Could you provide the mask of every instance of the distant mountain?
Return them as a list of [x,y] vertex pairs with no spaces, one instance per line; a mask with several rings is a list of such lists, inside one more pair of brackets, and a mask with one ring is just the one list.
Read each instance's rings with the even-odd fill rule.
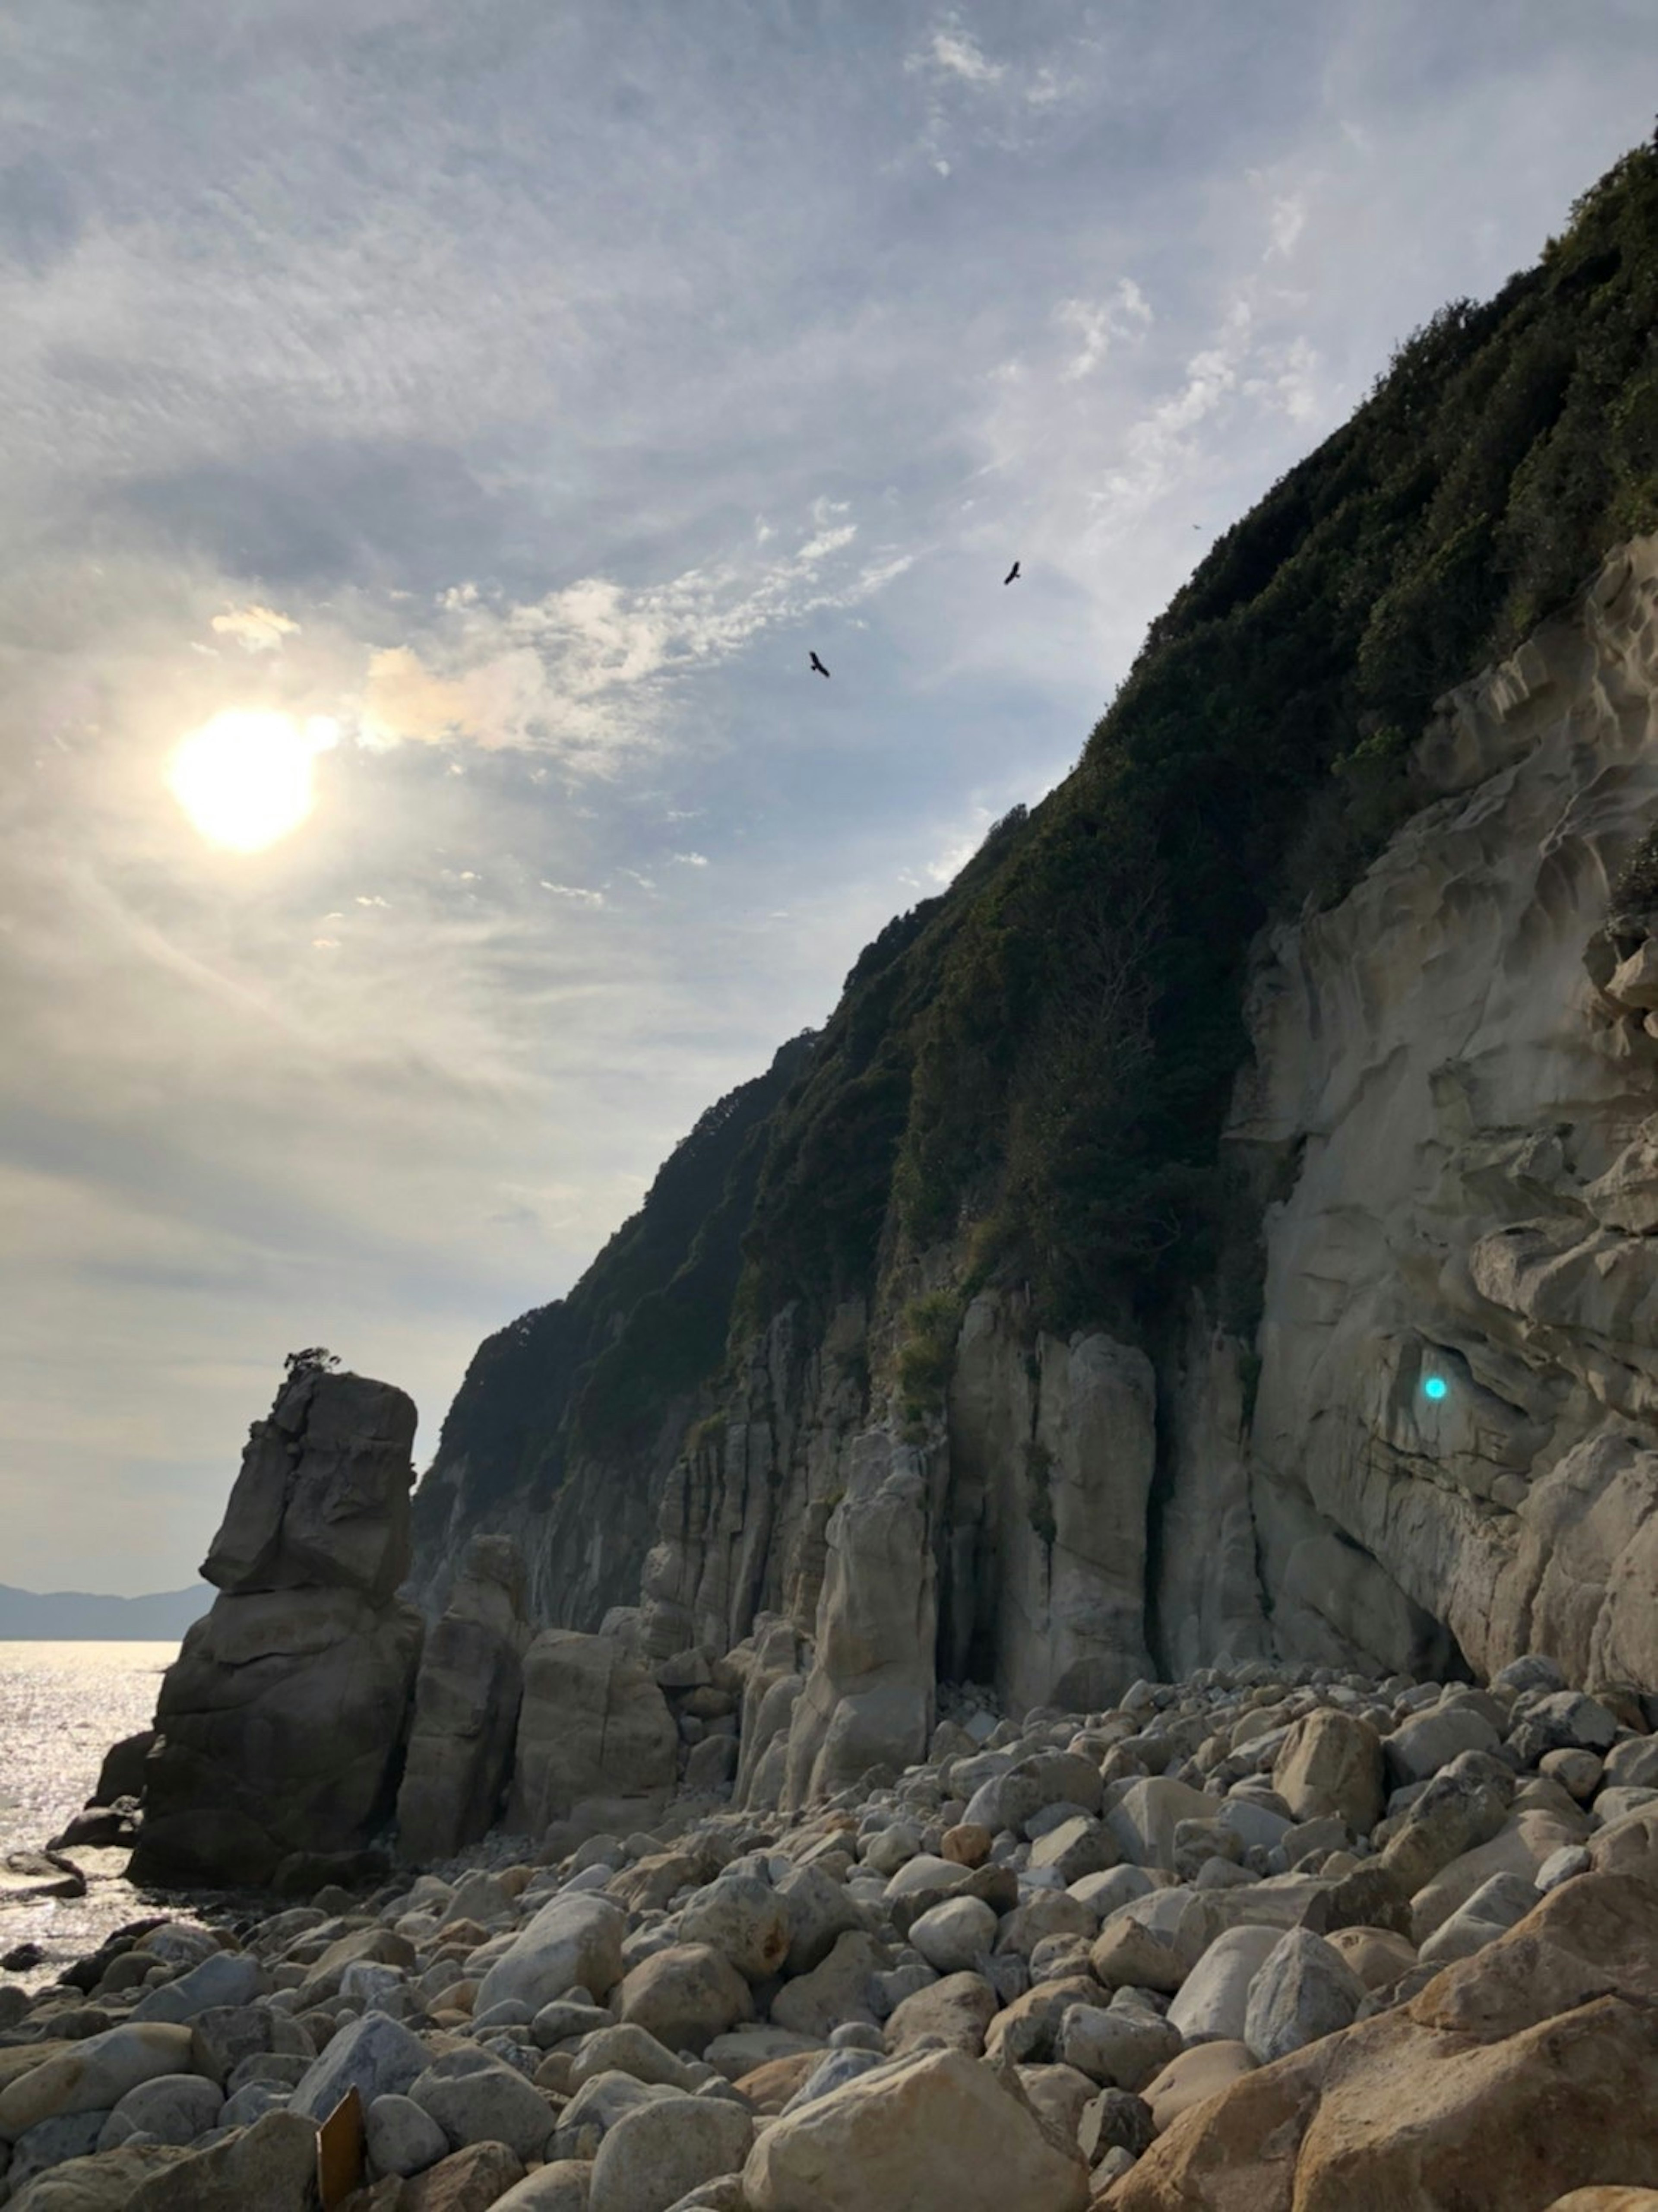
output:
[[129,1598],[76,1592],[39,1594],[0,1584],[0,1640],[177,1640],[211,1606],[216,1592],[205,1583],[185,1590]]

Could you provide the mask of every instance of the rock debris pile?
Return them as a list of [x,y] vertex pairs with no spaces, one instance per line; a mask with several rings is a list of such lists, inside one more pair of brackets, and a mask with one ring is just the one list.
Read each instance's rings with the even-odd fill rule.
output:
[[[1549,1660],[1531,1657],[1479,1688],[1245,1663],[1132,1688],[1108,1711],[1002,1719],[957,1698],[921,1761],[788,1815],[662,1790],[649,1826],[572,1838],[561,1810],[586,1773],[525,1781],[520,1809],[552,1817],[545,1838],[494,1834],[470,1855],[355,1898],[340,1889],[231,1928],[147,1921],[33,1998],[0,1990],[0,2196],[18,2212],[295,2212],[316,2205],[317,2128],[355,2092],[363,2126],[343,2201],[355,2212],[1365,2212],[1403,2206],[1597,2212],[1658,2201],[1658,1715],[1631,1689],[1571,1690]],[[688,1651],[659,1670],[681,1711],[726,1662]],[[512,1606],[480,1598],[489,1666],[511,1677]],[[623,1717],[644,1707],[620,1656],[605,1692]],[[653,1723],[629,1748],[635,1765],[672,1760]],[[473,1771],[498,1762],[481,1733]]]

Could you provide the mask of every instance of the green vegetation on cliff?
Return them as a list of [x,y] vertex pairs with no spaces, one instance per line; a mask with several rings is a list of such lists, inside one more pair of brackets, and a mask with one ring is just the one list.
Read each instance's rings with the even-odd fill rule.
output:
[[[886,1263],[948,1240],[967,1256],[968,1281],[905,1306],[896,1348],[902,1411],[923,1425],[942,1401],[963,1292],[986,1279],[1029,1283],[1042,1323],[1146,1327],[1177,1287],[1213,1268],[1248,1301],[1253,1212],[1217,1166],[1218,1131],[1246,1042],[1242,1004],[1248,943],[1266,921],[1339,897],[1412,805],[1404,759],[1438,694],[1502,654],[1579,589],[1617,541],[1658,526],[1658,150],[1633,152],[1576,207],[1568,231],[1489,303],[1454,302],[1404,344],[1355,416],[1222,538],[1161,618],[1070,778],[1039,806],[1000,822],[947,893],[893,921],[857,961],[826,1030],[784,1048],[770,1072],[710,1111],[568,1299],[525,1316],[482,1346],[445,1425],[433,1477],[462,1480],[474,1526],[509,1496],[545,1505],[583,1457],[631,1491],[650,1486],[673,1421],[717,1380],[729,1348],[793,1300],[820,1318],[838,1298],[870,1292]],[[428,1556],[448,1506],[431,1480],[416,1503],[417,1537]],[[1032,1462],[1032,1516],[1047,1513],[1042,1467]]]
[[1029,1281],[1050,1327],[1106,1317],[1129,1327],[1216,1255],[1228,1199],[1216,1164],[1217,1133],[1244,1045],[1242,1000],[1248,944],[1266,920],[1339,896],[1410,806],[1402,757],[1439,694],[1505,651],[1580,588],[1612,544],[1658,523],[1658,152],[1631,153],[1574,210],[1570,229],[1488,304],[1453,303],[1405,344],[1357,413],[1222,539],[1162,617],[1071,777],[1037,809],[1002,823],[950,892],[891,926],[852,970],[843,1000],[774,1127],[748,1239],[742,1313],[756,1320],[793,1297],[822,1305],[871,1281],[884,1258],[969,1232],[979,1273]]

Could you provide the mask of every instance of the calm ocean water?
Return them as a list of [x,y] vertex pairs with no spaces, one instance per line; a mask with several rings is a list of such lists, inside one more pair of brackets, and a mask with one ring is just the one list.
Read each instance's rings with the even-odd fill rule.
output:
[[[91,1794],[104,1753],[112,1742],[150,1725],[162,1672],[178,1653],[176,1642],[0,1642],[0,1851],[40,1849]],[[88,1895],[80,1899],[0,1900],[0,1955],[26,1940],[42,1945],[48,1956],[39,1967],[18,1978],[27,1986],[52,1978],[68,1961],[94,1948],[106,1933],[150,1908],[124,1880],[125,1852],[76,1851],[73,1856],[88,1879]]]

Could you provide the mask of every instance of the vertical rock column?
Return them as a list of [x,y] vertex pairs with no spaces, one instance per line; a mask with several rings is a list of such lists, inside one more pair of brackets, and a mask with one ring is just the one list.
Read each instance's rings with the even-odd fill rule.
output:
[[201,1571],[222,1592],[208,1615],[193,1626],[163,1682],[156,1717],[159,1738],[145,1765],[145,1825],[131,1868],[133,1881],[163,1884],[265,1884],[288,1856],[361,1850],[392,1813],[423,1628],[419,1613],[394,1596],[408,1569],[410,1455],[417,1414],[411,1399],[394,1387],[355,1376],[302,1371],[283,1385],[267,1419],[254,1424],[224,1519]]
[[397,1806],[399,1855],[409,1862],[447,1858],[485,1835],[499,1814],[509,1778],[523,1687],[523,1656],[531,1632],[524,1615],[524,1565],[512,1538],[483,1534],[472,1538],[445,1613],[427,1638],[417,1680],[407,1759]]

